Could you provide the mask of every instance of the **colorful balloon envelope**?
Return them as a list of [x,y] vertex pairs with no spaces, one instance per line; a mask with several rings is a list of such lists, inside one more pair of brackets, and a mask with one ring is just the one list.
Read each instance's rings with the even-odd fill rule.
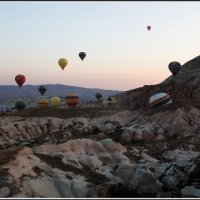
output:
[[59,66],[62,68],[63,71],[64,69],[67,65],[68,64],[68,60],[65,58],[60,58],[58,61]]
[[21,88],[24,83],[25,83],[26,79],[26,77],[24,75],[20,74],[16,76],[15,79],[16,82],[20,88]]
[[56,97],[51,97],[50,102],[51,106],[56,107],[60,105],[61,99],[60,98],[55,96]]
[[44,93],[45,93],[47,89],[45,85],[41,85],[38,87],[38,91],[42,94],[40,95],[44,95]]
[[106,106],[110,106],[116,104],[116,102],[117,102],[115,97],[105,97],[103,100],[103,105]]
[[67,105],[71,108],[75,108],[80,101],[80,99],[78,95],[79,94],[74,93],[70,93],[65,97],[65,101]]
[[150,98],[149,103],[151,108],[157,108],[165,105],[168,104],[172,103],[172,99],[171,98],[168,94],[164,93],[159,93],[152,95]]
[[176,76],[181,68],[181,64],[179,62],[175,61],[174,61],[170,63],[169,63],[168,67],[169,69],[173,75],[174,76]]
[[41,98],[38,102],[38,104],[40,108],[47,107],[48,107],[49,103],[49,100],[45,98]]
[[20,100],[18,101],[16,101],[15,106],[15,108],[19,111],[24,110],[26,106],[24,102]]
[[81,52],[80,51],[79,56],[81,58],[82,62],[83,60],[86,56],[86,53],[85,52]]

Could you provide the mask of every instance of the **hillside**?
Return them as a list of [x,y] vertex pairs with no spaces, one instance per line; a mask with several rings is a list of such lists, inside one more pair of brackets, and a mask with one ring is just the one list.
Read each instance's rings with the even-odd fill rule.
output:
[[[67,93],[73,92],[78,93],[82,101],[96,101],[95,93],[99,92],[104,96],[108,96],[120,93],[120,91],[114,90],[95,89],[79,87],[74,86],[70,86],[58,84],[46,84],[47,92],[43,95],[47,97],[56,96],[63,98],[67,95]],[[34,101],[41,97],[41,95],[38,90],[38,85],[25,85],[20,88],[18,86],[10,85],[1,85],[0,88],[0,103],[8,104],[12,104],[14,103],[16,99],[21,98],[19,99],[24,99],[28,102]]]

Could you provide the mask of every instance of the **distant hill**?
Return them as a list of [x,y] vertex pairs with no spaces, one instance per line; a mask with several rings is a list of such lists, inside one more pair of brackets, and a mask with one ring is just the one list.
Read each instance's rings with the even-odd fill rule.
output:
[[[68,93],[73,92],[74,92],[80,95],[81,101],[96,101],[95,93],[100,92],[103,96],[109,96],[117,94],[121,92],[122,91],[112,90],[98,89],[78,87],[74,86],[70,86],[58,84],[45,84],[46,88],[47,86],[47,90],[44,96],[47,97],[58,96],[62,98],[64,98]],[[39,85],[25,85],[20,88],[18,86],[10,85],[0,85],[0,103],[3,104],[11,105],[17,99],[23,99],[28,101],[29,102],[35,101],[41,97],[41,95],[38,90]]]

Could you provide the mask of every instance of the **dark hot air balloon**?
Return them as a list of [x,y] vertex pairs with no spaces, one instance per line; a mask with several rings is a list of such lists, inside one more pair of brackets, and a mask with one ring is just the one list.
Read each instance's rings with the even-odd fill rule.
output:
[[148,31],[152,30],[151,29],[151,26],[147,26]]
[[46,90],[46,86],[42,85],[41,84],[38,88],[38,89],[42,96],[43,94],[44,96],[44,92],[45,93],[47,89]]
[[100,100],[102,98],[102,94],[100,93],[96,93],[95,96],[97,99],[98,100]]
[[81,52],[80,51],[79,56],[82,60],[83,62],[83,60],[86,56],[86,53],[85,52]]
[[23,75],[20,74],[16,76],[15,79],[16,82],[20,88],[21,88],[25,81],[26,81],[26,77]]
[[26,106],[24,102],[20,100],[18,100],[17,102],[16,100],[15,107],[18,111],[22,111],[21,110],[25,109]]
[[179,62],[175,61],[174,61],[170,63],[169,63],[168,67],[171,72],[173,75],[173,77],[174,75],[175,77],[181,68],[181,64]]
[[116,104],[116,102],[117,102],[115,97],[105,97],[103,100],[103,105],[106,106],[110,106]]

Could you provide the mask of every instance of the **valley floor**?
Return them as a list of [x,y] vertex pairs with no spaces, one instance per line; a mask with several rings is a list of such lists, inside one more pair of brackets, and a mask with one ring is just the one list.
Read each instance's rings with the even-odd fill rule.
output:
[[32,109],[30,108],[19,112],[5,113],[1,113],[0,128],[0,172],[1,176],[0,185],[0,197],[39,197],[58,198],[65,197],[69,198],[74,197],[78,198],[93,197],[164,197],[168,198],[179,197],[200,197],[200,134],[200,112],[198,105],[186,103],[187,105],[175,103],[162,108],[150,111],[131,111],[121,107],[109,108],[85,108],[67,109],[45,108],[41,109],[37,108]]

